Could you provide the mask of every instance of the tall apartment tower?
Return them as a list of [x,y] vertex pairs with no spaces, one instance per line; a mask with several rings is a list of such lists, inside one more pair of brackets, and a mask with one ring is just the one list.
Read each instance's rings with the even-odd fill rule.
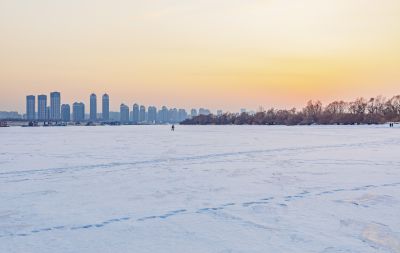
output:
[[97,97],[94,93],[90,95],[90,121],[96,121],[97,119]]
[[51,93],[50,94],[50,120],[56,121],[61,119],[61,97],[60,92],[53,92]]
[[133,106],[132,115],[132,119],[133,123],[137,124],[139,121],[139,114],[140,114],[139,112],[140,108],[139,110],[139,105],[135,103]]
[[69,122],[70,120],[70,116],[71,114],[70,109],[70,105],[66,104],[62,104],[64,105],[61,105],[61,120],[64,122]]
[[199,111],[198,115],[207,115],[211,114],[209,110],[204,108],[200,108]]
[[80,103],[76,102],[73,105],[73,120],[76,122],[80,122],[85,120],[85,107],[84,103]]
[[31,95],[28,95],[26,98],[26,119],[29,120],[35,120],[35,96]]
[[171,108],[170,110],[169,108],[168,114],[168,118],[170,123],[177,123],[178,121],[178,112],[177,108]]
[[139,122],[143,123],[144,122],[146,121],[146,107],[142,105],[141,107],[140,105],[139,116]]
[[191,117],[195,117],[198,116],[197,111],[196,109],[191,109]]
[[103,121],[108,121],[109,119],[109,96],[108,94],[104,94],[102,97],[102,117]]
[[149,106],[148,109],[148,120],[147,118],[148,123],[155,124],[157,121],[157,108],[154,106]]
[[168,108],[166,106],[162,106],[161,111],[160,109],[159,114],[158,121],[161,123],[167,123],[168,121]]
[[121,123],[125,123],[129,122],[129,107],[127,105],[123,104],[121,104],[120,107],[120,121]]
[[187,113],[185,109],[179,109],[178,112],[178,122],[181,122],[187,119]]
[[38,95],[38,120],[42,121],[46,121],[47,119],[46,111],[47,109],[47,96],[45,95]]

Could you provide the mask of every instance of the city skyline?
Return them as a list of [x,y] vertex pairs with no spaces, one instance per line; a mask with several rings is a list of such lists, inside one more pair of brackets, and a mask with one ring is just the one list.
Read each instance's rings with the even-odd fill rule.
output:
[[[106,112],[119,112],[121,103],[125,103],[122,101],[115,101],[111,100],[113,105],[117,105],[112,107],[109,98],[109,93],[103,93],[99,92],[99,100],[96,92],[89,92],[89,95],[84,96],[78,95],[75,99],[74,97],[66,99],[63,92],[56,91],[58,97],[62,92],[63,96],[62,101],[59,101],[60,109],[63,104],[69,104],[72,108],[72,104],[76,102],[80,102],[84,103],[87,107],[86,115],[91,115],[91,96],[94,95],[95,97],[95,102],[97,105],[95,112],[98,118],[100,114],[102,118],[104,118],[103,111],[107,108]],[[9,107],[4,108],[0,108],[0,111],[5,112],[15,112],[20,114],[25,115],[27,111],[26,102],[26,96],[35,96],[35,111],[37,119],[39,118],[39,99],[41,98],[44,102],[42,106],[47,106],[48,110],[51,106],[51,94],[55,92],[51,89],[48,93],[42,92],[34,92],[28,93],[28,95],[24,94],[22,96],[19,100],[21,100],[21,104],[18,104],[18,106],[13,108]],[[240,112],[245,107],[241,106],[238,106],[237,109],[231,110],[223,110],[224,106],[221,106],[213,108],[203,105],[196,106],[192,107],[187,105],[177,106],[173,103],[172,104],[150,103],[151,104],[143,103],[139,104],[131,99],[127,99],[128,103],[126,103],[130,108],[134,105],[140,105],[144,104],[158,108],[165,106],[169,108],[169,107],[184,108],[189,111],[193,109],[199,110],[201,109],[205,109],[216,114],[220,111],[227,112],[233,112],[231,113]],[[260,105],[254,108],[250,108],[246,107],[248,111],[255,111],[264,106]],[[60,110],[57,115],[59,115],[58,118],[61,118],[61,109]],[[101,106],[105,103],[107,105],[105,109]],[[48,111],[49,117],[52,117],[50,111]],[[207,101],[204,102],[207,104]]]
[[143,104],[164,105],[174,105],[178,107],[197,108],[205,106],[213,110],[237,111],[242,107],[251,108],[276,106],[282,108],[300,107],[309,99],[317,99],[325,103],[336,99],[352,100],[359,96],[370,97],[379,94],[386,96],[399,93],[400,74],[398,70],[400,63],[400,5],[398,0],[332,1],[287,1],[239,0],[167,2],[119,1],[48,1],[30,2],[16,0],[0,2],[0,30],[2,37],[0,44],[0,85],[3,89],[0,95],[0,110],[24,110],[23,96],[38,91],[46,95],[52,90],[62,90],[65,101],[86,100],[86,94],[108,92],[114,99],[110,101],[110,109],[117,110],[120,101],[136,100]]
[[[0,111],[6,113],[5,115],[13,115],[12,119],[24,119],[33,122],[94,122],[114,122],[118,121],[123,124],[151,124],[178,123],[191,117],[203,114],[206,115],[213,113],[208,109],[202,108],[197,109],[195,108],[190,109],[190,113],[185,109],[181,108],[162,106],[158,111],[157,106],[151,105],[147,107],[142,104],[140,105],[136,103],[132,105],[121,103],[118,112],[109,110],[110,96],[105,92],[101,98],[101,103],[97,103],[97,96],[94,92],[89,95],[89,110],[83,101],[74,101],[71,105],[61,100],[61,92],[55,91],[50,93],[50,105],[47,107],[47,95],[27,95],[25,103],[25,113],[19,116],[17,112],[13,114],[13,112]],[[97,110],[100,106],[101,112]],[[222,109],[217,111],[222,113]],[[38,102],[36,104],[36,96]]]

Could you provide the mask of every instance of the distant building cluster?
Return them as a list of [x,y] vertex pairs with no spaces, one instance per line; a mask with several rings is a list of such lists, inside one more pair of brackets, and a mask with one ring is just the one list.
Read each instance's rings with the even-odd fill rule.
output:
[[23,116],[18,113],[19,112],[13,111],[10,112],[6,111],[0,111],[0,119],[4,119],[19,120],[23,118]]
[[48,102],[47,95],[37,95],[37,112],[36,109],[36,97],[33,95],[28,95],[26,98],[26,119],[30,121],[61,121],[61,96],[60,92],[51,92],[50,95],[50,102],[48,106]]
[[[45,122],[80,122],[119,122],[122,124],[155,124],[178,123],[195,116],[212,114],[208,109],[201,108],[198,110],[192,108],[189,114],[185,109],[169,108],[163,106],[159,109],[155,106],[151,106],[147,107],[136,103],[131,106],[121,103],[119,112],[114,112],[110,111],[110,99],[108,94],[103,94],[101,101],[101,113],[98,112],[98,102],[96,94],[90,94],[89,110],[87,113],[84,102],[73,102],[72,107],[68,104],[61,104],[61,92],[50,92],[50,102],[48,103],[47,95],[42,94],[37,96],[37,106],[36,103],[36,96],[30,94],[26,98],[26,110],[25,119],[30,121]],[[218,112],[222,114],[222,110]]]

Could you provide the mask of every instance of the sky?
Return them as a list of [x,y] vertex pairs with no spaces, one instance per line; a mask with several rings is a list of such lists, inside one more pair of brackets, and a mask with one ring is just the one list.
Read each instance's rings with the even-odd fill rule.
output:
[[0,110],[17,110],[24,113],[26,95],[47,94],[54,90],[62,92],[62,102],[71,103],[78,101],[89,102],[89,95],[93,92],[101,96],[104,92],[110,95],[111,109],[117,110],[121,103],[192,108],[206,107],[214,110],[237,111],[241,108],[256,109],[260,106],[280,108],[302,107],[309,99],[320,100],[324,103],[339,99],[352,100],[360,96],[367,97],[381,95],[389,97],[400,94],[400,0],[186,0],[182,1],[93,0],[0,0]]

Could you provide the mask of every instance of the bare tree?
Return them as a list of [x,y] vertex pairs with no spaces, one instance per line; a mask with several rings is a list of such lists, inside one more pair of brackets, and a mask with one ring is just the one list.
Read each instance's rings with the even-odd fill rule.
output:
[[352,102],[334,101],[323,108],[321,101],[308,101],[306,105],[302,110],[298,111],[294,108],[287,110],[277,110],[273,108],[266,111],[260,106],[258,112],[253,115],[245,113],[238,114],[228,113],[219,116],[211,115],[201,115],[185,121],[181,124],[238,124],[277,125],[321,124],[379,124],[391,121],[400,121],[400,94],[388,100],[384,97],[380,96],[367,100],[361,97]]

